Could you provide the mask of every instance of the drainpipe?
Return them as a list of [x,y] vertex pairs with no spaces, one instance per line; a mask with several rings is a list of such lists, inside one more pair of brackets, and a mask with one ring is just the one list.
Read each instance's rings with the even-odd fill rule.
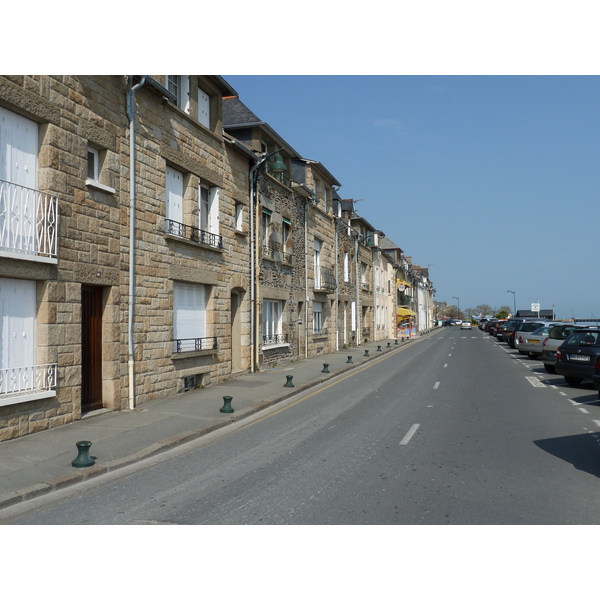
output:
[[[142,76],[140,82],[134,86],[130,87],[127,99],[127,114],[129,121],[130,153],[130,205],[129,214],[130,218],[129,279],[129,300],[128,323],[128,356],[129,400],[129,410],[135,409],[135,365],[133,335],[135,280],[135,192],[136,185],[135,180],[135,112],[134,97],[137,90],[143,86],[146,80],[145,76]],[[130,76],[131,84],[134,76]]]

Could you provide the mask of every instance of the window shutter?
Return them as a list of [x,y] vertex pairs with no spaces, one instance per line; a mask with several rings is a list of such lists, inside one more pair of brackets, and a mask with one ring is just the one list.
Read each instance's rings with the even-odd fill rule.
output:
[[210,188],[209,207],[209,223],[210,233],[217,235],[219,235],[219,201],[220,189],[217,187]]
[[198,120],[200,123],[210,129],[210,98],[203,90],[199,88],[198,91]]
[[9,110],[0,107],[0,178],[15,184],[30,188],[37,189],[37,163],[38,141],[38,127],[36,123]]
[[167,167],[166,178],[166,218],[179,223],[183,223],[183,174],[173,168]]
[[174,330],[173,337],[175,340],[180,339],[189,339],[202,338],[206,337],[206,291],[203,285],[180,282],[174,282]]
[[0,368],[21,367],[28,367],[35,365],[35,331],[36,309],[36,281],[0,278],[0,313],[1,333]]

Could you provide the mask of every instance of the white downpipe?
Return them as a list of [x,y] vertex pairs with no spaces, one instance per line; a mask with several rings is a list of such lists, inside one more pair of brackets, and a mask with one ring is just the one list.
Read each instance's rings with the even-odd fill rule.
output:
[[130,129],[129,133],[130,139],[130,203],[129,216],[130,220],[129,275],[129,299],[128,322],[128,356],[129,402],[129,409],[133,410],[136,404],[135,399],[135,366],[133,334],[135,295],[135,193],[136,186],[135,169],[135,116],[134,97],[137,90],[143,86],[146,80],[145,76],[142,76],[140,82],[131,88],[128,93],[127,104],[127,112],[129,120]]

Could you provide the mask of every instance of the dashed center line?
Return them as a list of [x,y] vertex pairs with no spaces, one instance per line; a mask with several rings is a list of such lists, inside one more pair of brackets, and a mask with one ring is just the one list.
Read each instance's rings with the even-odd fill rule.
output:
[[440,384],[439,380],[437,383],[436,381],[433,387],[433,389],[438,389]]
[[416,432],[420,425],[418,424],[413,424],[407,433],[402,440],[399,445],[407,445],[410,441],[413,436]]

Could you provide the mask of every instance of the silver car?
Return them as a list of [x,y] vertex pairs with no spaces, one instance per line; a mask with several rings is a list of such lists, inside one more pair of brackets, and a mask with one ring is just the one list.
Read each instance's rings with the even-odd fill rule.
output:
[[541,358],[542,354],[543,343],[548,337],[550,332],[557,323],[547,323],[542,325],[536,324],[537,328],[532,331],[518,331],[515,337],[515,346],[519,353],[528,355],[531,358]]

